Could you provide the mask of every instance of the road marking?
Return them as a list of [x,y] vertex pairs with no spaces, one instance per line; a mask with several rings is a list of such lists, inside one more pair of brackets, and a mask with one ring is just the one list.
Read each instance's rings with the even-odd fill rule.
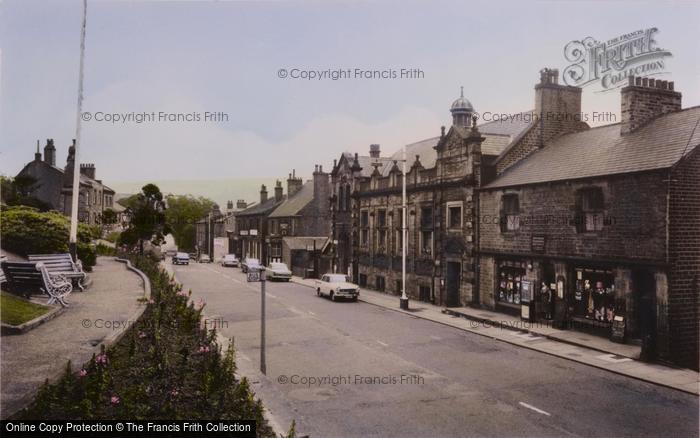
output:
[[266,295],[273,298],[278,298],[277,296],[270,293],[267,293],[266,291]]
[[308,313],[314,316],[316,315],[314,312],[310,311],[308,311]]
[[551,416],[551,414],[545,411],[535,407],[529,404],[523,402],[519,402],[520,405],[536,412],[547,416]]
[[376,342],[385,347],[388,347],[388,344],[383,342],[379,340],[376,340]]

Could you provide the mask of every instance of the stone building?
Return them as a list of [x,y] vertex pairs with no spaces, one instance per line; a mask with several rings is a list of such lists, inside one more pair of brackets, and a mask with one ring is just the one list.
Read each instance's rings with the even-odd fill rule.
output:
[[621,122],[589,129],[579,123],[580,89],[558,85],[556,70],[545,70],[536,90],[536,110],[541,119],[494,160],[496,176],[478,189],[478,294],[479,305],[540,321],[552,320],[555,325],[611,336],[614,325],[620,338],[643,345],[642,355],[698,369],[698,306],[700,263],[700,147],[700,107],[681,109],[681,94],[673,89],[673,83],[651,79],[630,78],[629,85],[621,90]]
[[[268,257],[269,242],[267,217],[286,199],[286,195],[283,194],[281,190],[276,190],[274,197],[268,197],[268,192],[266,186],[262,184],[260,192],[260,202],[235,213],[235,234],[229,236],[234,245],[228,250],[243,260],[247,257],[260,259],[261,263],[265,264]],[[276,187],[281,187],[281,183],[278,181]]]
[[[16,177],[31,177],[35,182],[31,190],[31,195],[51,206],[51,208],[64,214],[70,216],[72,207],[72,196],[75,142],[69,147],[66,165],[62,168],[56,166],[56,149],[53,139],[48,139],[43,151],[43,158],[40,150],[38,141],[34,160],[26,164]],[[82,163],[79,168],[80,178],[78,220],[89,225],[99,224],[104,210],[113,207],[115,192],[96,178],[96,170],[94,164]]]
[[[490,122],[477,126],[472,118],[475,109],[463,94],[451,105],[452,125],[447,131],[442,127],[440,136],[406,145],[408,210],[407,215],[407,294],[412,298],[450,306],[465,305],[474,302],[476,229],[475,190],[488,175],[489,165],[532,124],[530,111],[505,122]],[[345,153],[335,162],[332,177],[331,235],[333,242],[332,255],[340,272],[348,272],[361,286],[397,294],[401,293],[402,150],[389,157],[381,157],[380,145],[371,145],[369,156]]]
[[[329,174],[324,172],[322,166],[316,165],[312,179],[302,184],[302,179],[296,177],[295,171],[289,175],[287,182],[287,197],[267,218],[268,225],[269,247],[266,263],[280,261],[286,263],[295,275],[304,276],[317,275],[331,269],[329,259],[322,255],[328,244],[330,229],[329,217],[330,194]],[[282,186],[279,181],[275,189],[275,198],[282,198]]]

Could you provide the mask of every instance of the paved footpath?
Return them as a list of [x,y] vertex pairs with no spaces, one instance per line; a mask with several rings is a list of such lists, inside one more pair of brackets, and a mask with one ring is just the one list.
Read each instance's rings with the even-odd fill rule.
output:
[[101,342],[126,327],[136,311],[145,305],[137,301],[144,296],[143,282],[139,276],[126,268],[125,264],[108,257],[99,257],[91,275],[94,284],[85,292],[75,291],[68,298],[69,307],[59,316],[26,333],[19,335],[2,336],[0,364],[1,378],[0,417],[4,419],[31,402],[39,386],[48,378],[52,380],[61,375],[69,359],[75,369],[91,358],[92,354],[98,350]]
[[[700,391],[699,374],[692,370],[675,368],[637,361],[639,347],[613,343],[602,338],[575,331],[558,330],[551,327],[540,327],[524,323],[518,318],[481,309],[464,308],[448,309],[411,299],[409,312],[399,309],[399,297],[365,289],[361,289],[359,300],[381,307],[450,326],[508,343],[599,368],[619,374],[697,395]],[[311,287],[315,287],[314,280],[294,277],[292,281]]]

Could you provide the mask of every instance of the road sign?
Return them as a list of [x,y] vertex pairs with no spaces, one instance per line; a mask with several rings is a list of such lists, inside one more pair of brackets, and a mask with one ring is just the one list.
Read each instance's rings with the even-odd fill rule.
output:
[[248,271],[247,274],[247,281],[250,282],[256,282],[260,281],[260,272],[258,271]]

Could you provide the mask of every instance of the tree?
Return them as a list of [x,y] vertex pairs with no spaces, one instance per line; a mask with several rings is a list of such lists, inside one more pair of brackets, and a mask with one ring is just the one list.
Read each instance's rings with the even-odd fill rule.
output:
[[171,195],[167,197],[168,208],[166,212],[166,218],[179,249],[185,251],[192,251],[194,247],[195,235],[195,223],[212,211],[214,204],[212,200],[202,197],[195,198],[193,195]]
[[21,205],[33,207],[40,211],[45,212],[52,209],[51,205],[35,197],[33,194],[40,186],[35,178],[30,176],[18,176],[14,178],[9,178],[4,176],[0,176],[0,192],[2,195],[2,201],[9,206],[17,206]]
[[143,245],[144,241],[149,241],[154,245],[160,245],[165,241],[164,236],[170,232],[165,216],[166,208],[163,196],[159,188],[153,184],[148,184],[142,187],[142,191],[136,195],[129,198],[128,205],[125,212],[130,218],[128,229],[121,234],[121,243],[129,245],[134,245],[138,243],[140,254],[143,254]]

